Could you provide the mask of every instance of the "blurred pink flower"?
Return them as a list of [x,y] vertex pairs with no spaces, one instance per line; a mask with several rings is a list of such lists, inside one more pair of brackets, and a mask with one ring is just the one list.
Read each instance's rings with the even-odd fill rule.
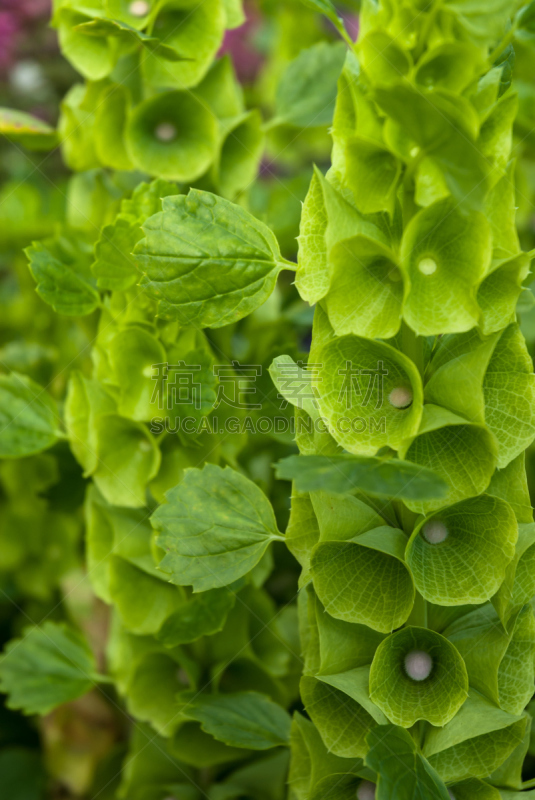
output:
[[6,69],[11,63],[14,58],[16,45],[16,37],[19,31],[19,25],[15,15],[8,11],[0,11],[0,69]]
[[256,48],[254,42],[255,35],[261,25],[262,19],[257,9],[250,5],[245,4],[246,21],[238,28],[226,31],[223,43],[219,51],[219,55],[229,54],[231,56],[238,79],[243,83],[253,82],[264,61],[264,56]]
[[51,0],[0,0],[1,4],[0,17],[0,72],[4,72],[16,61],[17,51],[20,37],[26,26],[31,26],[34,21],[48,17],[51,12]]
[[357,38],[359,31],[359,19],[358,15],[353,13],[347,12],[340,12],[340,15],[344,22],[348,33],[352,40],[355,41]]

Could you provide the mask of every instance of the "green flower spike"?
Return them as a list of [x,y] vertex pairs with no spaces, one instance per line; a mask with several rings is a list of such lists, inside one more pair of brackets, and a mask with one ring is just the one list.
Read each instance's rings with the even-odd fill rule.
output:
[[380,644],[373,659],[370,672],[370,697],[392,723],[408,728],[419,720],[426,720],[434,725],[443,726],[452,719],[465,701],[468,694],[468,678],[465,665],[458,651],[446,638],[425,628],[407,627],[391,635]]

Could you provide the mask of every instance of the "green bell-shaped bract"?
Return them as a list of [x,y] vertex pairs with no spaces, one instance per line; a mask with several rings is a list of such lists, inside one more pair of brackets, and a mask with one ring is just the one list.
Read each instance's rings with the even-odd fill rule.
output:
[[95,111],[94,124],[94,148],[101,165],[115,170],[132,170],[132,163],[125,147],[125,133],[130,107],[130,98],[126,89],[120,84],[112,84],[103,90],[99,98],[98,106]]
[[533,523],[533,511],[529,493],[525,463],[525,454],[523,452],[502,469],[497,469],[493,475],[487,490],[487,494],[498,497],[506,501],[513,509],[519,525]]
[[418,435],[407,445],[399,449],[399,457],[429,468],[442,477],[448,483],[449,489],[447,496],[436,500],[418,501],[405,500],[405,504],[416,513],[428,514],[440,508],[479,494],[486,490],[494,472],[497,459],[497,448],[493,435],[482,425],[473,424],[445,409],[432,404],[425,404],[423,410],[422,420]]
[[[80,9],[65,7],[60,7],[53,17],[52,24],[57,29],[60,48],[63,54],[71,63],[87,80],[98,81],[108,76],[112,71],[120,54],[121,46],[117,40],[99,36],[89,36],[79,30],[79,26],[88,23],[95,17],[104,17],[103,11]],[[91,17],[86,12],[90,11]]]
[[171,62],[159,56],[156,51],[148,55],[142,62],[142,71],[145,79],[150,86],[184,89],[194,86],[201,81],[208,70],[221,44],[225,27],[226,17],[223,3],[219,0],[207,0],[200,2],[189,0],[164,0],[159,5],[157,14],[148,27],[148,33],[162,40],[165,44],[178,52],[186,60],[178,62]]
[[524,339],[517,324],[511,324],[502,331],[483,339],[475,332],[457,336],[446,336],[438,343],[429,368],[429,377],[425,386],[425,396],[428,402],[437,403],[465,417],[471,421],[484,422],[498,442],[498,468],[503,468],[532,442],[535,435],[535,378],[532,372],[531,359],[527,351]]
[[126,145],[130,157],[137,168],[156,176],[173,180],[191,182],[205,172],[214,160],[217,150],[218,135],[216,117],[208,107],[189,92],[172,91],[158,94],[136,106],[130,116],[126,131]]
[[489,273],[480,285],[477,295],[477,302],[481,311],[480,327],[483,334],[490,334],[502,329],[514,319],[516,306],[522,289],[522,283],[529,273],[530,258],[527,253],[521,253],[510,258],[503,259],[493,262]]
[[514,557],[507,568],[504,581],[496,594],[492,598],[492,602],[504,626],[506,626],[510,615],[517,611],[525,604],[531,601],[535,593],[535,524],[532,522],[528,524],[520,524]]
[[[418,158],[420,164],[432,164],[431,188],[435,189],[438,183],[440,197],[447,191],[459,208],[468,209],[481,208],[488,185],[489,162],[483,155],[476,142],[479,132],[479,119],[475,109],[468,99],[445,89],[437,88],[423,92],[419,87],[411,87],[409,83],[399,81],[386,86],[376,87],[371,95],[389,119],[396,123],[405,141],[403,150],[411,160]],[[402,152],[398,148],[398,155],[402,157]]]
[[129,326],[118,331],[108,344],[110,361],[119,390],[118,409],[121,415],[138,421],[149,421],[156,415],[165,413],[164,400],[162,396],[162,375],[158,375],[157,368],[168,360],[166,351],[155,336],[140,326]]
[[359,63],[371,82],[380,85],[386,85],[397,82],[401,77],[408,74],[412,67],[412,59],[393,38],[386,33],[379,31],[372,31],[358,41]]
[[486,778],[503,763],[523,740],[528,720],[527,715],[515,716],[498,708],[475,690],[471,688],[469,697],[457,714],[448,724],[441,728],[432,728],[427,731],[422,749],[423,753],[445,782],[455,782],[470,778]]
[[355,205],[362,214],[371,214],[384,211],[393,216],[396,199],[396,192],[401,174],[401,164],[394,154],[384,147],[357,136],[352,136],[347,142],[345,152],[345,185],[349,188],[354,198]]
[[104,227],[95,245],[95,259],[91,268],[93,274],[97,279],[97,286],[102,289],[108,289],[114,291],[125,291],[132,287],[141,277],[133,253],[134,247],[143,237],[141,226],[146,219],[161,210],[161,198],[177,193],[178,189],[175,184],[159,179],[148,183],[142,183],[137,186],[131,197],[123,199],[119,213],[113,223]]
[[370,664],[378,646],[385,636],[365,625],[348,623],[335,618],[326,612],[311,584],[306,586],[306,610],[309,642],[311,649],[305,671],[318,677],[347,672]]
[[438,43],[430,48],[422,55],[414,72],[414,82],[423,88],[442,88],[457,92],[463,91],[480,73],[484,64],[480,49],[469,42],[452,41]]
[[[302,298],[311,304],[315,303],[326,295],[332,283],[333,264],[331,260],[331,252],[338,243],[343,253],[346,241],[358,236],[358,241],[384,250],[388,248],[389,240],[383,231],[373,222],[363,217],[316,167],[303,206],[300,224],[298,263],[296,278],[296,285]],[[347,243],[350,252],[352,246]]]
[[440,605],[451,606],[485,602],[498,590],[504,579],[507,567],[514,557],[518,528],[514,513],[510,506],[502,500],[485,494],[461,502],[437,512],[418,523],[407,546],[406,559],[414,579],[415,586],[425,599]]
[[156,732],[165,737],[171,736],[185,718],[181,714],[180,692],[190,688],[195,679],[195,664],[182,653],[180,648],[166,649],[152,637],[130,635],[116,620],[110,637],[109,668],[120,694],[124,696],[128,711],[138,720],[148,722]]
[[[327,421],[332,435],[347,451],[356,454],[373,455],[384,445],[396,449],[417,433],[422,413],[422,392],[420,375],[413,362],[407,357],[389,345],[355,336],[348,335],[334,338],[314,352],[314,359],[319,365],[317,374],[313,375],[312,385],[316,387],[320,412]],[[407,404],[397,408],[391,401],[394,390],[400,390],[407,399]]]
[[76,83],[66,94],[61,104],[61,113],[58,125],[58,132],[60,136],[63,157],[70,168],[75,171],[85,171],[100,166],[100,161],[96,151],[94,133],[95,116],[100,102],[102,91],[102,83],[89,83],[85,86]]
[[326,676],[321,679],[305,675],[301,680],[300,689],[305,708],[318,730],[325,745],[330,752],[345,758],[359,758],[365,755],[367,748],[365,739],[367,734],[375,725],[384,723],[386,719],[380,710],[370,701],[368,693],[368,667],[353,671],[359,675],[349,682],[342,679],[341,684],[344,688],[338,688],[337,676]]
[[396,335],[401,323],[401,310],[403,295],[403,278],[391,250],[383,245],[381,241],[372,240],[364,236],[357,236],[339,242],[330,250],[329,259],[332,274],[330,289],[325,299],[325,306],[335,333],[339,336],[350,333],[368,338],[390,338]]
[[405,294],[403,306],[403,315],[409,326],[420,336],[468,331],[479,323],[480,312],[477,303],[477,290],[490,265],[492,243],[490,227],[483,214],[473,212],[468,216],[460,212],[451,200],[444,200],[427,207],[414,216],[404,232],[401,249],[401,266],[405,280]]
[[118,416],[114,399],[94,380],[89,380],[74,372],[69,385],[65,411],[66,425],[74,454],[84,469],[86,475],[92,475],[94,482],[109,503],[131,507],[140,507],[145,505],[146,484],[156,475],[160,462],[160,453],[154,439],[143,424]]
[[308,800],[316,790],[323,780],[332,776],[333,782],[337,780],[342,782],[345,774],[355,771],[362,770],[362,763],[360,759],[353,760],[343,759],[328,751],[317,729],[312,722],[296,711],[293,717],[290,739],[291,755],[290,770],[288,780],[292,790],[298,800]]
[[327,612],[338,619],[348,622],[364,624],[379,632],[388,633],[403,624],[409,616],[414,602],[414,588],[411,575],[403,559],[407,539],[400,530],[384,526],[361,534],[348,541],[320,541],[312,553],[310,565],[314,587]]
[[534,679],[535,639],[535,619],[530,605],[525,605],[510,618],[506,630],[502,626],[493,605],[488,604],[466,615],[445,630],[444,635],[453,642],[463,657],[466,665],[471,685],[503,709],[514,715],[520,715],[532,696]]
[[220,149],[214,165],[211,171],[211,178],[222,196],[232,199],[250,187],[256,177],[263,151],[264,141],[262,130],[262,119],[259,111],[253,110],[220,120]]
[[[379,645],[373,660],[370,673],[370,697],[392,723],[408,728],[419,720],[426,720],[435,726],[443,726],[455,716],[465,701],[468,694],[468,678],[464,662],[455,647],[444,637],[428,629],[416,627],[406,627],[392,634]],[[425,654],[432,660],[428,677],[416,679],[410,677],[406,658],[415,653]]]
[[290,551],[301,565],[300,586],[304,585],[309,578],[309,568],[311,555],[314,547],[319,540],[319,529],[309,493],[299,493],[292,484],[292,489],[290,517],[285,534],[286,545]]

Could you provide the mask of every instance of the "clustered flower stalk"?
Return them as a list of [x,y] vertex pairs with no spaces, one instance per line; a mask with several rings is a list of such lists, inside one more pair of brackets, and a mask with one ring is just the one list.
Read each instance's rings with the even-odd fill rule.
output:
[[[506,2],[491,11],[482,4],[470,12],[444,3],[416,4],[394,1],[363,4],[358,42],[348,54],[340,80],[332,133],[332,166],[325,176],[316,170],[303,208],[296,284],[303,299],[316,306],[308,370],[314,407],[295,409],[300,420],[316,416],[324,422],[297,438],[303,462],[321,464],[325,481],[307,482],[296,468],[287,544],[302,565],[300,600],[301,639],[305,665],[300,692],[308,717],[296,715],[293,722],[291,784],[294,797],[410,797],[394,793],[394,784],[410,787],[410,762],[425,770],[433,790],[424,797],[511,797],[522,785],[522,766],[529,744],[534,677],[535,623],[531,602],[535,591],[535,532],[524,463],[525,451],[535,437],[535,377],[515,311],[532,255],[521,250],[515,224],[515,167],[512,132],[518,101],[510,78],[514,38],[527,40],[531,10]],[[396,493],[379,481],[371,494],[356,480],[353,491],[341,495],[342,469],[372,455],[392,464],[408,462],[443,478],[445,490],[424,496],[410,480]]]

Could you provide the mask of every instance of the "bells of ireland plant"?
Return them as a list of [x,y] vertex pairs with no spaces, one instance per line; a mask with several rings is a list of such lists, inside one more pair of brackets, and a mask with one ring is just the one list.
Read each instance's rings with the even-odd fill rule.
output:
[[[302,298],[315,307],[309,364],[300,368],[308,399],[294,398],[299,455],[278,464],[278,476],[293,480],[292,511],[285,541],[302,566],[299,607],[304,669],[300,694],[310,722],[297,719],[291,745],[296,800],[314,798],[321,756],[313,748],[323,742],[322,798],[512,798],[523,788],[522,767],[529,746],[534,660],[533,520],[523,456],[535,437],[535,376],[515,310],[533,255],[522,251],[515,225],[516,192],[512,133],[518,95],[506,61],[510,43],[534,41],[526,31],[531,12],[514,3],[478,4],[366,2],[361,6],[359,39],[348,51],[339,81],[332,133],[332,165],[326,172],[315,169],[302,210],[296,283]],[[288,356],[279,356],[271,371],[278,389],[292,402],[283,374]],[[405,471],[408,464],[430,476],[428,486],[419,485]],[[395,472],[406,475],[398,487],[389,482]]]

